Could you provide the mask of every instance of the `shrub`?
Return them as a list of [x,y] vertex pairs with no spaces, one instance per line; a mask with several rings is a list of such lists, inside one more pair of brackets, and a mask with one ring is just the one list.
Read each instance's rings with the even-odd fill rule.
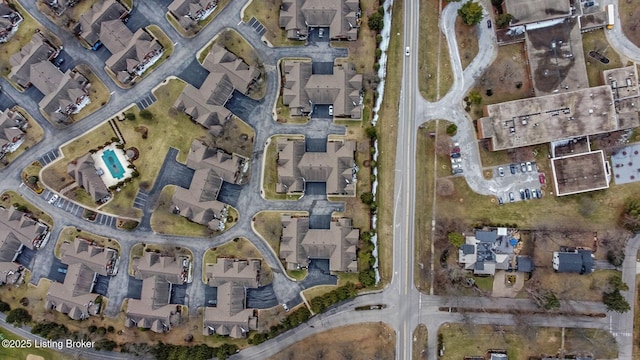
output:
[[449,242],[454,246],[459,247],[460,247],[464,244],[465,240],[464,236],[462,234],[455,232],[451,232],[447,234]]
[[142,110],[141,110],[139,114],[141,117],[142,118],[146,120],[152,120],[154,117],[153,113],[146,109]]
[[457,132],[457,125],[453,124],[449,124],[446,129],[446,133],[450,136],[454,136]]
[[458,11],[458,14],[462,19],[464,23],[471,26],[479,24],[481,22],[483,15],[483,8],[476,2],[470,0],[463,5]]
[[372,140],[378,139],[377,138],[377,131],[375,127],[371,126],[370,126],[366,128],[365,129],[365,135]]
[[381,31],[384,25],[384,19],[383,15],[378,12],[373,14],[369,17],[368,21],[368,25],[370,29],[377,32]]
[[374,203],[374,196],[372,192],[366,192],[361,194],[360,198],[363,203],[370,206]]
[[0,301],[0,312],[4,312],[3,313],[11,310],[9,304],[3,301]]
[[134,120],[136,119],[136,115],[134,113],[130,112],[124,114],[124,118],[127,120]]

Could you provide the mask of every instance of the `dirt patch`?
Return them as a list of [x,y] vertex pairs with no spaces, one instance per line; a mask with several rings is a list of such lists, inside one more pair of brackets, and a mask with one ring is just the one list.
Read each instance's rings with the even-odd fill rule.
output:
[[[370,323],[342,327],[323,332],[309,337],[285,349],[278,354],[268,359],[277,360],[303,358],[348,359],[393,359],[395,355],[395,333],[391,327],[381,323]],[[305,355],[300,357],[301,353]]]

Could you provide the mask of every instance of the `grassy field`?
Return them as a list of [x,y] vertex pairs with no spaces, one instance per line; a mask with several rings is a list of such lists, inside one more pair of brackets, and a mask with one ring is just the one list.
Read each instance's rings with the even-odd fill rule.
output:
[[91,84],[89,91],[89,96],[92,101],[77,114],[73,116],[74,121],[79,121],[94,112],[108,103],[110,99],[110,91],[100,79],[94,73],[88,65],[84,64],[80,64],[74,69],[76,70],[87,78]]
[[285,31],[279,27],[279,14],[281,1],[277,0],[253,0],[249,6],[245,9],[244,14],[243,21],[247,22],[253,17],[260,21],[266,30],[264,37],[268,42],[274,46],[300,46],[305,44],[305,41],[299,41],[287,39]]
[[[0,358],[15,360],[26,360],[29,355],[40,356],[46,360],[59,360],[67,359],[69,355],[64,355],[53,350],[38,348],[23,348],[15,347],[11,348],[7,347],[0,347]],[[0,326],[0,339],[17,340],[24,340],[24,338],[18,336],[11,332],[11,328],[9,327],[4,328]]]
[[228,29],[219,34],[196,54],[199,62],[202,63],[213,45],[217,43],[245,61],[248,65],[256,67],[260,73],[259,80],[249,89],[248,96],[256,100],[262,99],[266,92],[266,73],[263,65],[258,56],[253,48],[239,33],[234,30]]
[[[404,56],[401,37],[391,37],[388,54],[390,60],[387,66],[387,73],[384,99],[379,114],[379,120],[377,126],[379,152],[377,164],[378,168],[378,185],[376,201],[378,206],[377,215],[378,250],[379,254],[379,269],[383,284],[391,279],[393,232],[393,217],[394,207],[393,202],[395,167],[398,112],[402,67],[402,62],[398,60]],[[393,7],[393,13],[391,34],[402,31],[403,2],[395,1]]]
[[88,240],[96,244],[94,245],[116,249],[120,255],[121,248],[117,240],[97,235],[71,226],[66,226],[61,232],[57,240],[54,250],[54,255],[59,259],[61,255],[60,250],[61,245],[65,242],[71,242],[77,238]]
[[0,164],[0,169],[4,168],[10,164],[14,160],[29,149],[29,148],[38,143],[43,139],[44,135],[44,130],[31,116],[24,108],[18,106],[14,106],[13,110],[18,112],[24,116],[28,123],[28,127],[25,133],[25,139],[22,145],[14,152],[6,154],[2,160]]
[[[599,270],[587,275],[581,275],[565,273],[555,273],[551,268],[551,261],[552,255],[547,256],[547,264],[542,264],[542,266],[537,266],[531,279],[525,282],[525,288],[534,282],[538,283],[545,289],[553,290],[559,299],[568,300],[597,301],[601,301],[603,292],[608,289],[608,279],[613,275],[619,275],[620,273],[614,270]],[[526,297],[527,293],[523,290],[518,296]]]
[[306,338],[284,349],[278,354],[269,358],[271,360],[299,359],[298,355],[303,354],[307,357],[319,359],[393,359],[395,355],[395,349],[396,335],[392,328],[383,323],[364,323],[366,324],[351,325],[322,332]]
[[418,131],[418,139],[416,155],[416,164],[418,164],[416,171],[417,176],[416,183],[416,194],[421,194],[421,201],[416,202],[415,217],[415,262],[419,265],[414,268],[416,287],[426,292],[430,287],[431,275],[431,245],[432,241],[431,236],[431,223],[433,216],[434,188],[436,179],[433,159],[435,152],[435,145],[436,139],[429,136],[429,133],[437,131],[436,122],[431,121]]
[[163,189],[157,202],[157,206],[151,217],[151,226],[154,231],[161,234],[167,234],[187,236],[198,237],[210,237],[217,233],[203,225],[190,221],[185,217],[171,213],[171,200],[175,191],[175,185],[168,185]]
[[297,194],[290,195],[285,193],[276,193],[276,185],[278,181],[277,172],[277,142],[278,138],[282,138],[299,139],[304,137],[301,135],[294,135],[292,136],[273,136],[268,140],[268,144],[265,150],[263,169],[263,178],[262,189],[264,197],[271,200],[297,200],[302,196]]
[[462,18],[458,16],[456,19],[455,26],[456,37],[460,55],[462,68],[464,69],[472,62],[479,52],[477,26],[471,26],[464,24]]
[[[269,244],[276,254],[279,254],[280,240],[282,233],[281,216],[282,212],[276,211],[261,211],[252,218],[254,230]],[[307,215],[306,211],[299,214]]]
[[438,22],[440,17],[439,0],[420,0],[420,17],[422,20],[419,25],[420,33],[420,46],[418,50],[419,62],[419,86],[422,96],[429,101],[435,101],[446,94],[453,82],[453,77],[450,60],[448,53],[448,47],[445,36],[439,31]]
[[637,25],[640,25],[640,0],[627,0],[618,2],[619,10],[618,8],[621,23],[624,35],[633,43],[637,46],[640,46],[640,30]]
[[204,20],[193,23],[187,28],[182,27],[179,23],[176,18],[171,12],[167,12],[165,17],[169,22],[181,36],[187,38],[191,38],[195,36],[211,22],[226,6],[230,0],[219,0],[216,9]]
[[53,220],[50,215],[49,215],[25,199],[19,194],[13,191],[5,191],[0,197],[0,206],[7,208],[7,209],[14,204],[24,205],[30,213],[43,222],[51,226],[53,225]]
[[[623,65],[620,59],[620,57],[610,45],[606,39],[604,32],[608,30],[600,29],[582,34],[582,37],[585,63],[587,70],[587,74],[590,87],[605,85],[602,76],[602,71],[605,70],[622,67]],[[610,60],[609,64],[603,64],[599,61],[589,56],[589,52],[593,50],[596,51],[606,56]]]
[[413,343],[412,358],[415,360],[428,360],[428,334],[426,326],[424,324],[420,324],[414,331],[413,336]]
[[[530,356],[539,356],[543,354],[554,355],[561,349],[563,332],[561,328],[537,328],[528,326],[516,327],[483,325],[447,324],[440,328],[439,333],[443,335],[445,348],[445,353],[440,359],[447,360],[462,359],[466,356],[483,356],[488,349],[499,349],[506,350],[510,360],[528,360]],[[609,333],[601,330],[566,329],[564,333],[564,347],[568,354],[575,352],[593,352],[596,358],[610,359],[618,356],[615,341]]]
[[[490,65],[470,92],[475,91],[482,95],[482,100],[481,104],[471,105],[470,115],[475,119],[482,117],[482,106],[492,104],[530,97],[532,96],[532,83],[529,77],[529,72],[527,68],[527,60],[523,43],[498,46],[498,54],[495,61]],[[493,94],[491,96],[485,95],[490,88]],[[519,88],[517,84],[521,84]]]
[[271,269],[260,252],[250,241],[245,238],[237,238],[220,246],[207,250],[204,255],[202,264],[203,268],[202,270],[203,276],[202,281],[206,283],[206,264],[212,263],[216,263],[219,257],[225,258],[248,259],[261,259],[260,282],[261,286],[271,283],[273,276]]

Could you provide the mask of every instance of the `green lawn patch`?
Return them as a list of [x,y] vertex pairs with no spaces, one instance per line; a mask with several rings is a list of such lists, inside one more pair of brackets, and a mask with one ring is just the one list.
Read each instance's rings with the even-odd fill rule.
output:
[[[3,347],[0,350],[0,357],[7,359],[26,359],[30,355],[40,356],[47,360],[59,360],[67,359],[68,355],[61,354],[55,351],[41,348],[27,347]],[[0,327],[0,339],[27,341],[25,339],[11,332],[11,328],[9,326],[5,327]]]

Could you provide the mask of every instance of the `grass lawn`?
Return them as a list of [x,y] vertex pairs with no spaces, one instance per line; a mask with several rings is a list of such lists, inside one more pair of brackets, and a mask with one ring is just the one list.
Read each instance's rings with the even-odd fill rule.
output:
[[364,87],[367,92],[371,91],[375,87],[366,79],[378,73],[374,69],[374,65],[376,57],[375,52],[377,47],[376,40],[376,32],[372,31],[368,26],[368,19],[371,14],[378,12],[378,1],[369,0],[360,1],[362,15],[360,28],[358,30],[358,41],[332,41],[331,44],[334,47],[346,47],[349,51],[349,56],[345,59],[338,59],[338,62],[350,62],[354,64],[358,73],[363,73]]
[[279,16],[281,1],[277,0],[253,0],[249,6],[244,11],[243,21],[247,22],[253,17],[260,21],[266,30],[263,36],[269,43],[276,47],[283,46],[300,46],[305,44],[305,41],[289,40],[286,36],[286,32],[279,27]]
[[618,3],[619,8],[618,10],[624,35],[633,43],[637,46],[640,46],[640,30],[637,25],[640,25],[640,0],[625,0]]
[[436,122],[432,121],[419,130],[416,155],[416,164],[418,164],[416,171],[417,176],[416,181],[416,194],[421,194],[422,200],[416,202],[415,231],[415,261],[417,265],[414,270],[415,276],[416,287],[423,291],[427,291],[430,287],[431,275],[431,241],[431,224],[433,217],[435,171],[433,157],[435,154],[435,138],[430,137],[428,133],[435,132],[440,125],[436,126]]
[[451,68],[450,59],[448,55],[448,47],[445,36],[439,31],[438,22],[440,17],[439,0],[420,0],[420,17],[422,20],[419,25],[420,35],[420,45],[418,51],[419,61],[419,86],[422,96],[429,101],[435,101],[446,94],[450,88],[453,81],[453,76]]
[[290,195],[285,193],[276,193],[276,184],[278,180],[277,173],[277,140],[280,138],[299,139],[305,137],[301,135],[283,136],[277,135],[268,139],[268,144],[265,150],[265,154],[263,162],[263,181],[261,190],[264,198],[271,200],[298,200],[302,195],[294,194]]
[[[543,354],[554,355],[561,349],[563,332],[561,328],[538,328],[526,326],[520,327],[483,325],[447,324],[440,328],[439,333],[443,335],[445,350],[444,356],[439,358],[445,360],[462,359],[466,356],[483,356],[488,349],[502,349],[507,351],[509,359],[520,360],[527,360],[531,356],[539,356]],[[568,354],[580,352],[593,352],[596,358],[614,358],[618,355],[615,341],[609,333],[601,330],[566,329],[564,333],[564,347]]]
[[[587,74],[590,88],[604,84],[601,71],[621,67],[623,66],[620,57],[610,45],[606,39],[603,28],[585,33],[582,36],[585,63],[587,70]],[[609,58],[610,62],[606,65],[588,55],[591,50],[597,51]]]
[[195,36],[211,22],[226,6],[230,0],[219,0],[216,9],[204,20],[193,23],[187,28],[181,26],[176,18],[171,12],[167,12],[165,16],[169,22],[181,36],[187,38],[191,38]]
[[359,284],[360,282],[358,277],[358,273],[340,272],[336,272],[332,274],[338,275],[338,281],[337,285],[322,285],[316,286],[303,290],[303,294],[305,298],[309,301],[316,297],[321,296],[341,286],[343,286],[350,282],[354,284]]
[[300,341],[284,349],[279,353],[269,358],[269,360],[295,359],[297,355],[304,354],[307,358],[332,359],[394,359],[396,336],[392,328],[381,322],[375,323],[366,323],[341,327],[315,334]]
[[[477,105],[471,105],[471,109],[470,113],[472,118],[476,119],[482,116],[482,106],[485,105],[526,98],[533,96],[532,90],[533,86],[529,76],[529,72],[526,65],[527,61],[523,43],[518,43],[498,47],[498,54],[495,61],[490,65],[470,92],[475,91],[482,95],[482,103]],[[494,94],[490,96],[485,95],[490,88]]]
[[307,270],[303,269],[299,270],[287,270],[287,275],[289,275],[289,276],[297,281],[301,281],[302,280],[307,276]]
[[[550,267],[537,267],[533,274],[532,278],[525,283],[525,288],[532,282],[538,282],[543,288],[553,290],[559,299],[566,300],[601,301],[603,292],[608,289],[608,279],[613,275],[621,275],[617,270],[597,270],[590,274],[584,275],[565,273],[555,273]],[[527,293],[523,290],[520,295],[527,297]],[[551,255],[548,258],[550,263]]]
[[98,77],[91,71],[90,67],[84,64],[80,64],[74,69],[76,70],[87,78],[91,84],[89,91],[89,96],[92,101],[77,114],[73,116],[74,121],[78,121],[89,115],[102,107],[108,103],[110,99],[110,91]]
[[458,45],[461,61],[462,68],[465,69],[475,58],[479,51],[478,39],[477,26],[470,26],[465,24],[460,16],[456,17],[455,27],[456,37]]
[[[28,127],[26,131],[25,138],[23,143],[15,152],[9,153],[3,158],[0,164],[0,169],[4,168],[10,164],[14,160],[29,149],[29,148],[38,143],[43,139],[44,135],[44,131],[42,127],[36,122],[26,110],[19,106],[15,106],[12,110],[17,111],[24,116],[28,123]],[[36,176],[39,174],[35,174]]]
[[[391,36],[388,52],[389,62],[387,66],[387,73],[384,100],[380,109],[377,127],[379,152],[377,161],[378,171],[378,184],[376,200],[377,204],[377,224],[379,263],[379,268],[381,279],[381,286],[391,279],[392,269],[393,220],[394,204],[393,193],[394,185],[398,112],[402,67],[402,61],[398,61],[404,56],[401,37]],[[403,22],[403,1],[394,1],[391,34],[402,32]]]
[[61,245],[65,242],[72,242],[76,238],[87,240],[93,242],[95,245],[115,249],[120,255],[121,248],[117,240],[103,237],[86,231],[81,230],[71,226],[66,226],[61,232],[54,249],[54,255],[59,259],[61,255],[60,250]]
[[273,277],[271,269],[260,252],[250,241],[245,238],[237,238],[220,246],[207,250],[204,255],[202,264],[203,268],[202,269],[203,277],[202,281],[206,283],[206,264],[211,263],[216,263],[219,257],[225,258],[248,259],[262,259],[260,274],[260,284],[263,286],[268,284],[272,281]]
[[412,358],[415,360],[428,360],[428,332],[426,326],[421,324],[414,330],[413,337],[413,343]]
[[182,216],[171,213],[171,200],[175,191],[175,185],[167,185],[162,191],[158,201],[157,206],[151,217],[151,226],[154,231],[161,234],[167,234],[187,236],[198,237],[210,237],[217,233],[203,225],[193,222]]
[[5,191],[0,197],[0,206],[7,208],[7,209],[14,204],[24,205],[30,213],[43,222],[51,226],[53,225],[53,220],[50,215],[49,215],[36,206],[29,202],[16,192],[12,191]]
[[[282,212],[276,211],[270,211],[262,211],[253,216],[252,223],[254,229],[271,247],[274,251],[276,255],[279,255],[280,241],[282,233],[282,225],[280,220]],[[298,213],[306,215],[309,213],[303,212]]]
[[[21,175],[24,183],[31,189],[38,194],[41,194],[44,190],[42,183],[40,180],[40,171],[43,167],[39,161],[35,161],[31,163],[31,164],[24,168]],[[36,176],[39,180],[34,184],[30,184],[28,180],[31,176]]]
[[[38,348],[23,348],[15,347],[11,348],[3,347],[0,350],[0,357],[5,359],[20,360],[25,360],[30,355],[40,356],[47,360],[67,359],[68,355],[64,355],[53,350]],[[0,327],[0,339],[19,340],[24,340],[24,338],[18,336],[11,332],[11,326]]]

